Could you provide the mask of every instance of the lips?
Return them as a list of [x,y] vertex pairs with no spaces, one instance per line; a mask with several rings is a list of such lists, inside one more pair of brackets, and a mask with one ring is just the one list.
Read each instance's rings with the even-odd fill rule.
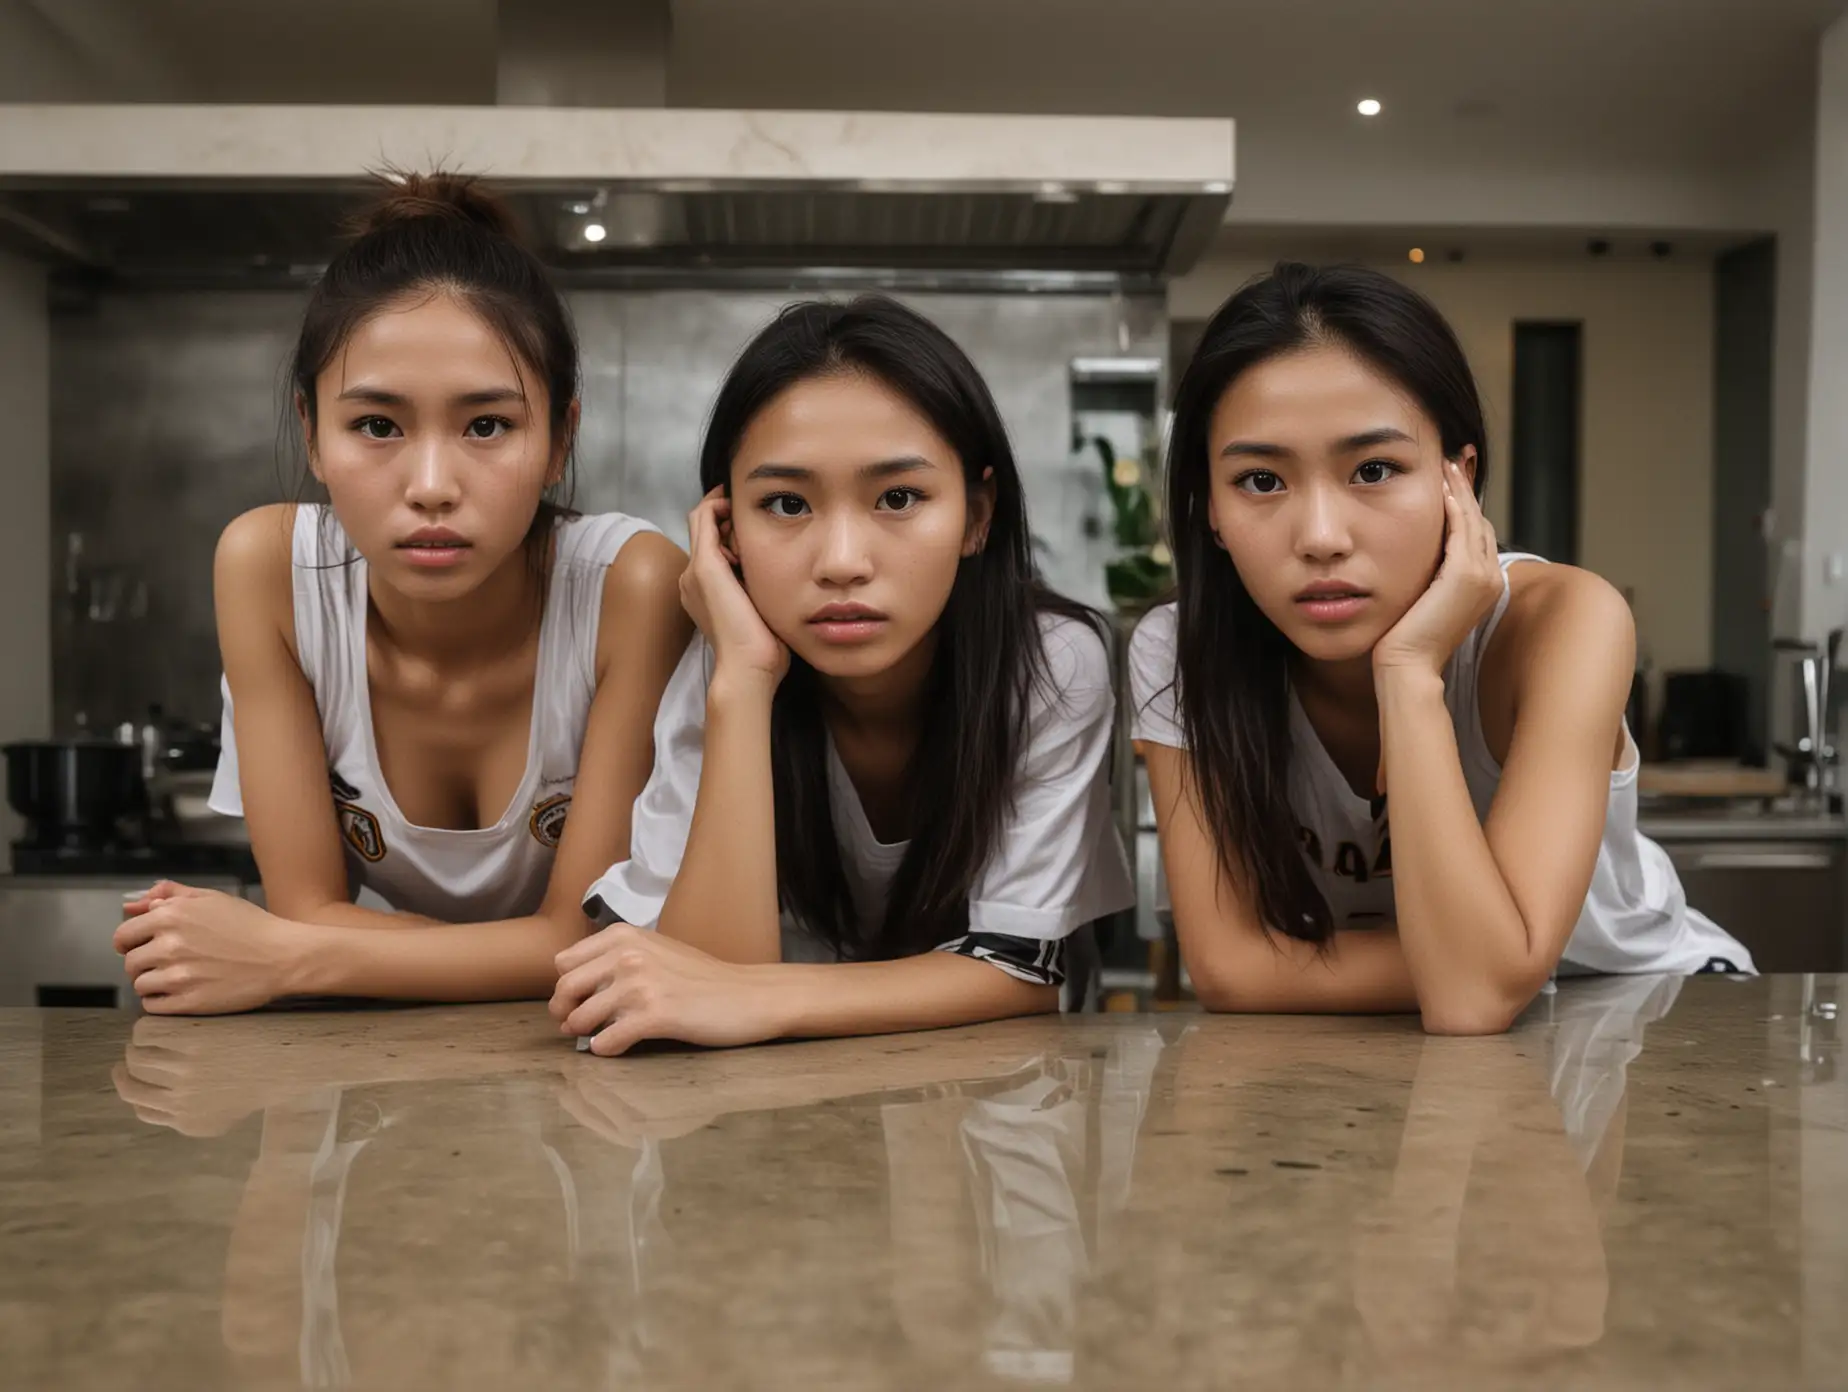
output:
[[439,568],[454,565],[464,559],[472,544],[460,534],[446,528],[432,526],[417,529],[395,544],[395,548],[410,564],[422,567]]
[[826,642],[841,644],[862,643],[877,637],[883,632],[888,620],[883,613],[866,605],[846,603],[824,605],[808,618],[810,629]]
[[1334,580],[1314,582],[1292,597],[1300,612],[1312,621],[1322,623],[1335,623],[1347,621],[1360,613],[1371,599],[1369,592],[1357,586]]

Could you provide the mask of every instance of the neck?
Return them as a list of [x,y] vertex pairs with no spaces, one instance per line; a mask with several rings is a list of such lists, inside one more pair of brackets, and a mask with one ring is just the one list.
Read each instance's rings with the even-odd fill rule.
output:
[[830,726],[844,726],[857,733],[912,733],[922,722],[923,708],[937,646],[935,629],[893,666],[878,673],[857,677],[820,677],[825,715]]
[[456,599],[440,601],[417,600],[378,582],[375,571],[369,582],[369,596],[375,620],[375,632],[397,650],[439,666],[469,666],[517,648],[529,641],[539,615],[542,584],[534,574],[525,546],[518,547],[477,588]]

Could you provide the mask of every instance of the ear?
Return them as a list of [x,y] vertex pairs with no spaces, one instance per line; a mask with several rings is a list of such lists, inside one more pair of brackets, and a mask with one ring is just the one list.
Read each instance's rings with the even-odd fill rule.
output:
[[315,426],[310,414],[308,401],[305,395],[298,393],[295,399],[295,407],[309,469],[316,482],[325,484],[315,440]]
[[981,480],[968,494],[968,512],[962,554],[965,558],[980,554],[985,548],[996,505],[996,486],[992,467],[984,470]]
[[545,478],[545,488],[555,487],[563,481],[567,463],[574,445],[581,420],[581,400],[574,398],[568,405],[561,428],[552,443],[552,449]]
[[1478,450],[1474,444],[1464,446],[1457,457],[1456,461],[1469,482],[1473,492],[1480,493],[1476,485],[1476,478],[1478,466]]

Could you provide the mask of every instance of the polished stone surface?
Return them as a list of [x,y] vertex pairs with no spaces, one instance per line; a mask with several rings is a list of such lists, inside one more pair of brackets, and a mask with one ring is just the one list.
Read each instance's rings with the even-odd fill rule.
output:
[[1179,1014],[1035,1020],[933,1034],[601,1060],[575,1053],[533,1006],[274,1014],[193,1022],[84,1012],[0,1012],[0,1384],[8,1387],[983,1388],[1037,1383],[1092,1388],[1840,1388],[1848,1384],[1848,1084],[1840,1054],[1842,977],[1632,979],[1568,982],[1503,1039],[1425,1039],[1410,1019],[1238,1019]]

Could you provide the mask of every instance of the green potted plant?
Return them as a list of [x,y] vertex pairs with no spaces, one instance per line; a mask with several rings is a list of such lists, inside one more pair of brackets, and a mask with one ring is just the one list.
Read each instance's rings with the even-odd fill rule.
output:
[[1153,461],[1118,455],[1110,440],[1100,435],[1083,440],[1098,454],[1113,513],[1113,536],[1120,553],[1105,565],[1106,592],[1118,610],[1132,613],[1147,609],[1172,586],[1172,554],[1162,538],[1155,494]]

